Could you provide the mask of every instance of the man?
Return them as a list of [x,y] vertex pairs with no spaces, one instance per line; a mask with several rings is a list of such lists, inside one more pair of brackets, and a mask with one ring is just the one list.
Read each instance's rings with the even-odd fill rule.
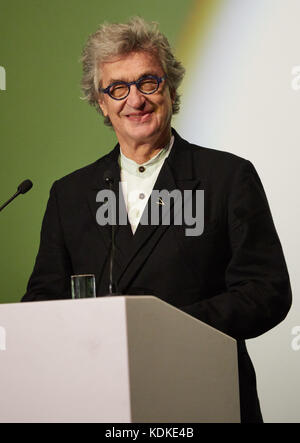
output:
[[[152,294],[238,340],[241,411],[242,422],[262,422],[257,394],[255,375],[244,341],[266,332],[284,319],[291,305],[291,290],[284,257],[261,182],[252,164],[248,161],[229,153],[195,146],[182,139],[171,127],[172,114],[179,111],[179,98],[177,89],[184,75],[184,69],[174,57],[167,41],[154,24],[149,24],[137,17],[126,24],[105,24],[89,38],[83,54],[83,88],[86,99],[104,115],[105,123],[113,127],[119,143],[110,153],[94,163],[59,180],[53,185],[42,227],[40,247],[34,269],[23,301],[68,298],[70,294],[70,274],[96,274],[97,296],[107,295],[109,289],[112,226],[102,224],[104,215],[98,193],[110,187],[127,212],[127,223],[119,223],[115,228],[115,247],[113,279],[120,294]],[[200,190],[204,190],[204,231],[187,234],[187,220],[184,216],[180,225],[175,211],[169,222],[142,223],[141,218],[156,206],[149,196],[163,190],[183,195],[189,191],[196,215],[201,198]],[[166,204],[161,196],[155,203],[162,209]]]

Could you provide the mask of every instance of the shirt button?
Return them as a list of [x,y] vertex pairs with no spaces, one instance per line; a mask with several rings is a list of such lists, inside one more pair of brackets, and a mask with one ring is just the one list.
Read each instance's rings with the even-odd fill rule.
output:
[[139,172],[141,172],[141,173],[145,171],[145,167],[144,166],[140,166],[139,168]]
[[145,198],[145,194],[144,193],[140,193],[139,196],[140,199],[144,199]]

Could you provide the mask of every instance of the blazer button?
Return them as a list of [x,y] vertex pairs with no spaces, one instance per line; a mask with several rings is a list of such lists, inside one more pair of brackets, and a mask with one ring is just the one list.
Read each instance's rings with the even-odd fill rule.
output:
[[141,173],[145,171],[145,167],[144,166],[140,166],[139,168],[139,172],[141,172]]

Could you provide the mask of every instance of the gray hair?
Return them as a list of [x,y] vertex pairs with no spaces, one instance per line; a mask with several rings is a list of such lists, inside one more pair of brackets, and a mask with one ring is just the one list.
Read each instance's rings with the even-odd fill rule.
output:
[[[113,58],[119,55],[128,54],[135,51],[143,51],[154,53],[159,59],[166,75],[170,90],[175,92],[175,99],[173,105],[173,114],[178,113],[180,106],[180,97],[177,91],[185,73],[185,69],[182,65],[174,56],[167,38],[159,31],[157,23],[153,22],[147,22],[143,19],[139,17],[132,17],[128,23],[113,24],[109,23],[103,23],[94,34],[90,35],[84,48],[81,59],[83,66],[83,73],[81,85],[84,96],[83,99],[87,100],[90,105],[95,106],[99,113],[103,114],[98,102],[99,93],[98,89],[101,82],[101,75],[100,64]],[[109,117],[105,117],[104,122],[107,126],[112,126]]]

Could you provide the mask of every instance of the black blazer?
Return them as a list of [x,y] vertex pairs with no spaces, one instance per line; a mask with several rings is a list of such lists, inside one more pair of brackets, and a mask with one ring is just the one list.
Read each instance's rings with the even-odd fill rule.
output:
[[[262,421],[257,395],[255,373],[243,340],[258,336],[272,328],[284,319],[291,305],[291,291],[288,273],[279,239],[277,235],[262,184],[252,164],[248,161],[229,153],[191,145],[174,131],[175,139],[173,147],[161,170],[154,189],[159,190],[204,190],[204,233],[198,237],[184,235],[186,226],[173,225],[139,226],[134,236],[129,225],[117,227],[114,275],[119,291],[124,294],[152,294],[238,340],[241,411],[242,422]],[[46,300],[70,298],[70,274],[95,273],[98,297],[108,293],[109,258],[111,238],[111,226],[98,226],[95,215],[100,204],[95,201],[98,191],[106,187],[103,178],[108,170],[114,178],[114,186],[118,201],[118,184],[120,180],[120,172],[118,163],[119,144],[114,150],[94,163],[75,172],[55,182],[52,188],[42,226],[40,246],[35,265],[22,301]]]

